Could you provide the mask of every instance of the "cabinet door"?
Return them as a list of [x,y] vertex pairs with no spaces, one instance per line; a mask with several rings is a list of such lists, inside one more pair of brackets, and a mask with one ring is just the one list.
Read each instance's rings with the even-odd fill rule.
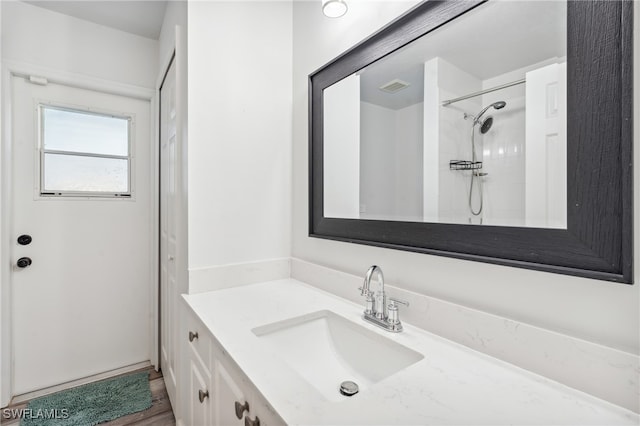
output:
[[282,426],[286,424],[275,411],[266,401],[255,389],[250,396],[251,406],[251,410],[250,419],[254,421],[259,418],[259,426]]
[[227,368],[221,364],[217,359],[215,365],[215,373],[217,389],[216,396],[216,406],[214,412],[215,420],[215,424],[228,426],[237,425],[244,425],[244,415],[246,415],[246,410],[240,419],[236,416],[235,403],[245,404],[247,396],[240,386],[239,379],[232,376]]
[[192,352],[189,362],[189,378],[190,384],[189,395],[189,399],[186,405],[189,412],[187,414],[187,424],[194,426],[207,426],[212,424],[212,410],[213,404],[212,399],[213,395],[210,389],[210,378],[207,370],[205,370],[197,356]]

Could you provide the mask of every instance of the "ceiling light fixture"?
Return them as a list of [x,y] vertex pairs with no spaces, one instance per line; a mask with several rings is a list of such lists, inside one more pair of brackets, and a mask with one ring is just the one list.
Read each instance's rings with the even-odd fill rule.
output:
[[343,16],[347,12],[348,8],[346,2],[343,0],[322,0],[322,8],[324,15],[330,18],[337,18]]

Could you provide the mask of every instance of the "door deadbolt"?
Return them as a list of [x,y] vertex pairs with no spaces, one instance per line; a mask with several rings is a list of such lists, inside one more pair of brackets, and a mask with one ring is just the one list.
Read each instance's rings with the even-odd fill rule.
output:
[[32,242],[32,238],[31,236],[27,234],[22,234],[24,235],[20,235],[17,239],[18,244],[23,245],[28,245]]
[[31,258],[27,257],[23,257],[19,259],[18,258],[17,265],[20,268],[25,268],[31,265],[32,263],[32,262]]

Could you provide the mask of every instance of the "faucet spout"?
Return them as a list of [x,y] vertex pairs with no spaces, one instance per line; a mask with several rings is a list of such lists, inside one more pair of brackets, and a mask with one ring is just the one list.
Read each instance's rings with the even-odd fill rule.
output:
[[384,277],[381,268],[376,265],[372,265],[367,271],[365,275],[364,281],[361,292],[361,295],[366,295],[370,290],[370,282],[374,272],[377,272],[377,278],[380,285],[380,291],[384,291]]
[[387,315],[386,304],[386,298],[384,286],[384,276],[380,267],[376,265],[372,265],[367,271],[362,288],[362,295],[368,295],[372,293],[370,289],[370,281],[374,274],[377,273],[377,280],[379,284],[378,290],[375,295],[375,304],[373,308],[373,314],[381,320],[386,319]]

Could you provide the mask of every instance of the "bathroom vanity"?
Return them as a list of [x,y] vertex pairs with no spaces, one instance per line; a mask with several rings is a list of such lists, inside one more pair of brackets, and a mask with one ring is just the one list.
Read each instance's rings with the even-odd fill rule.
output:
[[[280,424],[421,424],[484,424],[625,425],[638,424],[640,418],[632,412],[445,339],[406,323],[401,333],[391,333],[363,320],[364,298],[361,306],[293,279],[284,279],[185,296],[179,346],[184,349],[183,366],[189,390],[183,396],[184,424],[202,425],[221,424],[269,425]],[[351,397],[339,393],[342,381],[354,381],[360,391]]]

